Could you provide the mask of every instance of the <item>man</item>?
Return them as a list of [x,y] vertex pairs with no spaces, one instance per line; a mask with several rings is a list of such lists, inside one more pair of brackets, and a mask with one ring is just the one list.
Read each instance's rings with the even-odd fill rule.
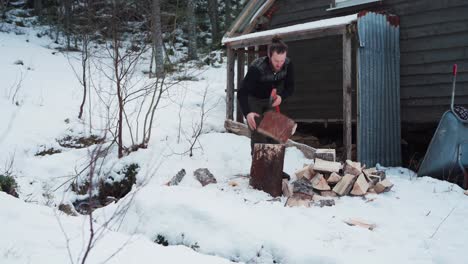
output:
[[[243,113],[247,120],[251,133],[251,154],[253,154],[253,148],[255,143],[279,143],[273,139],[258,133],[256,129],[261,120],[264,113],[268,111],[272,111],[274,107],[278,106],[288,97],[294,92],[294,80],[293,65],[287,56],[288,46],[278,37],[274,37],[268,48],[268,56],[259,58],[252,62],[244,79],[241,88],[238,92],[238,99]],[[270,105],[270,96],[273,88],[277,89],[278,98]]]

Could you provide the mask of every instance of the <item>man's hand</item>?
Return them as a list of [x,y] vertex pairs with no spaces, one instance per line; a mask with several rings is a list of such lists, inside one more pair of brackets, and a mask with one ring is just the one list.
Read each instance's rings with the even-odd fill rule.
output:
[[276,98],[272,104],[272,107],[275,107],[280,105],[282,101],[282,100],[281,96],[277,95]]
[[246,117],[249,127],[253,130],[257,129],[256,128],[256,126],[255,117],[259,117],[260,115],[254,112],[250,112]]

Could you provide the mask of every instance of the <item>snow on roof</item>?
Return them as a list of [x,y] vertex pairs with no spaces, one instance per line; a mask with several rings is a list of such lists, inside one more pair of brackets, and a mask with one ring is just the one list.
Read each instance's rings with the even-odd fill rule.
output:
[[222,44],[230,43],[236,41],[258,38],[259,37],[269,36],[278,34],[279,35],[287,33],[302,32],[300,31],[319,29],[338,26],[342,25],[346,25],[352,22],[357,20],[359,14],[353,14],[351,15],[326,19],[305,23],[269,30],[243,35],[235,37],[223,37]]

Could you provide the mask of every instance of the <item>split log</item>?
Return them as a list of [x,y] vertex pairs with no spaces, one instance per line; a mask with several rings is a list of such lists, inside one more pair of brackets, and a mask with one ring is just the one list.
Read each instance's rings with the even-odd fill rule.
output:
[[382,181],[377,183],[374,187],[374,189],[376,192],[376,193],[380,194],[380,193],[389,191],[393,186],[393,182],[392,184],[388,179],[386,179]]
[[312,170],[309,165],[308,165],[306,166],[300,170],[295,172],[297,179],[305,178],[309,180],[311,180],[315,175],[315,171]]
[[320,194],[321,196],[328,197],[337,197],[337,194],[335,192],[331,191],[321,191]]
[[310,181],[304,178],[302,178],[297,180],[292,183],[293,187],[293,192],[294,194],[299,193],[307,195],[311,197],[313,197],[314,193],[312,185]]
[[323,175],[319,173],[313,177],[311,181],[312,185],[313,188],[320,191],[324,191],[331,190],[331,189]]
[[365,195],[369,187],[369,184],[365,178],[364,174],[360,174],[362,175],[359,175],[351,191],[351,194],[357,196],[361,196]]
[[376,228],[376,225],[374,224],[367,223],[361,220],[355,219],[349,219],[344,221],[345,223],[351,226],[359,226],[367,229],[372,230]]
[[342,178],[342,176],[341,176],[335,172],[333,172],[327,180],[328,184],[332,184],[333,185],[338,183]]
[[285,146],[280,144],[254,144],[254,153],[252,159],[251,174],[250,184],[253,188],[265,191],[274,197],[281,196],[282,194],[282,182],[283,166],[285,151]]
[[282,184],[282,188],[283,196],[287,197],[291,197],[293,194],[293,188],[292,186],[287,179],[283,179]]
[[259,125],[257,129],[258,132],[274,139],[281,143],[286,143],[289,139],[295,132],[297,125],[293,120],[282,114],[277,112],[270,111],[265,113],[262,120]]
[[365,176],[366,176],[369,182],[371,182],[371,185],[375,185],[376,183],[381,181],[385,179],[386,178],[385,173],[384,171],[379,171],[374,167],[375,168],[363,169],[363,172]]
[[288,198],[285,204],[285,206],[292,207],[310,207],[311,201],[310,199],[307,199],[302,196],[293,195],[293,196]]
[[315,157],[320,159],[335,162],[336,160],[336,153],[335,149],[317,149],[316,154],[315,152]]
[[349,194],[350,191],[353,186],[355,181],[356,181],[357,176],[352,175],[350,174],[346,174],[341,180],[341,181],[337,183],[333,190],[336,193],[340,196],[343,196]]
[[171,186],[177,185],[181,182],[183,178],[186,174],[186,171],[183,169],[182,169],[174,176],[173,177],[166,185]]
[[344,166],[344,174],[350,174],[355,176],[359,176],[362,173],[361,164],[360,162],[354,162],[350,160],[346,160],[346,162]]
[[313,168],[315,172],[316,171],[319,171],[332,173],[333,172],[339,172],[342,166],[341,167],[341,163],[337,162],[333,162],[324,160],[317,158],[316,157]]
[[195,178],[203,185],[201,186],[205,186],[212,183],[217,183],[217,181],[216,179],[210,171],[206,168],[200,168],[196,170],[195,169],[194,174]]
[[[224,126],[227,131],[235,134],[245,136],[250,138],[250,130],[249,130],[247,125],[245,124],[233,121],[234,120],[227,119],[225,122]],[[316,149],[307,145],[303,144],[290,140],[289,140],[285,143],[287,148],[288,147],[295,147],[299,149],[304,155],[306,158],[310,159],[314,159],[315,155]]]

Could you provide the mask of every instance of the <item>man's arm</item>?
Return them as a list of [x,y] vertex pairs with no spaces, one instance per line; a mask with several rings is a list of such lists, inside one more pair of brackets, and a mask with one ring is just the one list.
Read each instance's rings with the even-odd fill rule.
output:
[[249,90],[251,90],[255,89],[255,87],[259,78],[259,72],[257,68],[250,66],[246,75],[243,81],[242,85],[237,94],[237,97],[239,101],[242,112],[245,117],[251,112],[250,108],[248,104],[248,100]]

